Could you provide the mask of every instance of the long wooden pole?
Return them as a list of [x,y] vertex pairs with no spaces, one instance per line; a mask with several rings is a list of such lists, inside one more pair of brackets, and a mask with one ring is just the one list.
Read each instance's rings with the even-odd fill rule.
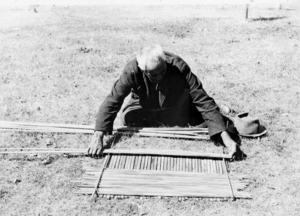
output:
[[226,173],[229,186],[231,192],[232,200],[234,201],[235,200],[235,196],[233,190],[230,178],[229,179],[229,174],[227,168],[226,167],[226,163],[224,159],[223,160],[223,166],[225,166],[225,169]]
[[188,151],[160,149],[161,150],[153,149],[106,149],[105,151],[104,149],[104,154],[122,154],[151,155],[171,156],[179,156],[184,157],[182,156],[191,157],[201,157],[220,158],[228,159],[232,158],[230,156],[225,154],[207,153],[198,152],[192,151]]
[[103,175],[103,173],[106,168],[111,157],[111,156],[109,153],[105,158],[105,160],[100,173],[97,183],[95,186],[94,191],[91,197],[91,198],[94,202],[95,200],[98,195],[98,189],[101,179]]

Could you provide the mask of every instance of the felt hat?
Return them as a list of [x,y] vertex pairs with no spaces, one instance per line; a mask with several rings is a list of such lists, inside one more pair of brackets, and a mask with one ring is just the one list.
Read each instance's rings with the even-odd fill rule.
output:
[[248,116],[248,113],[240,113],[242,114],[238,114],[233,120],[234,125],[241,136],[248,137],[252,138],[259,137],[267,133],[267,131],[265,127],[261,125],[258,118],[256,118]]

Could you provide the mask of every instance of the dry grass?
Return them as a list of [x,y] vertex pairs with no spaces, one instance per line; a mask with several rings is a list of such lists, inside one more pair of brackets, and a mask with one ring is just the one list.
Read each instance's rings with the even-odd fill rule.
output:
[[[247,160],[231,163],[232,172],[248,175],[252,183],[247,189],[253,196],[253,200],[238,200],[234,202],[216,202],[187,200],[181,202],[173,198],[158,200],[149,199],[145,200],[136,199],[114,200],[98,199],[96,203],[90,202],[89,197],[75,195],[76,187],[70,181],[82,175],[82,164],[88,164],[101,167],[102,159],[98,160],[84,157],[67,157],[52,155],[0,156],[0,214],[7,215],[197,215],[297,215],[299,211],[300,195],[299,190],[300,173],[298,144],[300,123],[299,114],[300,89],[299,60],[299,26],[293,10],[278,10],[256,9],[249,16],[256,19],[245,22],[243,8],[226,6],[223,10],[204,6],[165,6],[161,8],[154,6],[134,6],[62,7],[38,7],[38,13],[17,8],[2,11],[0,35],[1,46],[0,67],[0,120],[59,123],[92,124],[99,105],[109,91],[113,81],[117,79],[125,63],[132,57],[135,50],[142,45],[151,42],[160,43],[166,49],[183,57],[203,82],[206,90],[220,103],[224,103],[239,111],[248,111],[259,118],[269,131],[268,136],[261,139],[242,139],[242,149],[248,156]],[[90,136],[49,134],[0,133],[0,147],[45,147],[48,139],[60,147],[87,147]],[[166,148],[214,152],[222,152],[222,148],[207,142],[197,142],[189,141],[125,137],[116,145],[121,148]]]

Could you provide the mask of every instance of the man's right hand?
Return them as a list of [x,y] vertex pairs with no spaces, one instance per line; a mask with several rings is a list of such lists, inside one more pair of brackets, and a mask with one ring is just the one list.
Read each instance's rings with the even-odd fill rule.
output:
[[94,158],[97,157],[101,156],[101,155],[103,151],[103,141],[104,133],[101,131],[95,131],[90,144],[87,152],[89,156]]

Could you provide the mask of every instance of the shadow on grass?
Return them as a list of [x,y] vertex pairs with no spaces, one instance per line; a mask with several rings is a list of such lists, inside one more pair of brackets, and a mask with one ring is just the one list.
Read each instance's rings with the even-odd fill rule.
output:
[[251,19],[251,21],[273,21],[288,18],[285,16],[281,16],[283,17],[262,17]]

